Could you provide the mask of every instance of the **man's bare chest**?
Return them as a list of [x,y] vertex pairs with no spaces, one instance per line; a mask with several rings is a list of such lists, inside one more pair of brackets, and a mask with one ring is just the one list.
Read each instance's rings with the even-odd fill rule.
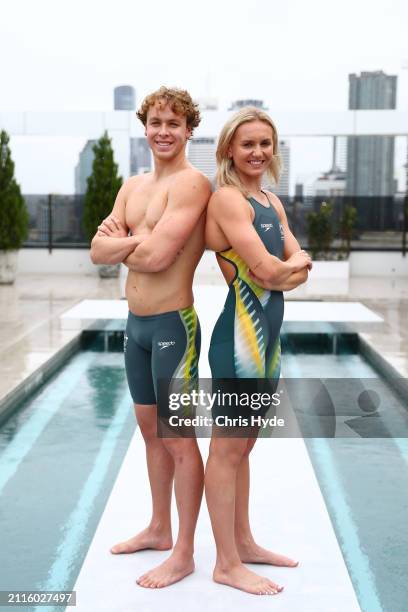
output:
[[133,233],[150,233],[161,218],[166,208],[168,197],[167,190],[137,190],[128,197],[126,204],[126,224]]

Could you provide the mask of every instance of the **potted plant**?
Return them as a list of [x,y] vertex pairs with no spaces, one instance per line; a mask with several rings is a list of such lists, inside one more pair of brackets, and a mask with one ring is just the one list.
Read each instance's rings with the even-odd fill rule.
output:
[[3,129],[0,134],[0,284],[12,284],[15,280],[17,268],[18,251],[27,236],[29,220],[28,212],[18,184],[14,177],[14,162],[12,161],[8,135]]
[[323,201],[318,212],[307,213],[307,225],[308,245],[313,259],[327,260],[329,258],[330,248],[333,238],[332,224],[331,220],[333,209],[332,204]]
[[[334,255],[331,249],[334,237],[332,217],[333,211],[333,205],[329,202],[322,202],[319,211],[307,214],[307,228],[308,244],[314,263],[312,274],[313,278],[325,278],[335,281],[339,279],[347,279],[349,276],[349,261],[335,261]],[[349,216],[347,222],[344,226],[345,228],[349,222]]]
[[345,207],[340,219],[339,230],[341,241],[342,259],[348,259],[350,254],[351,246],[351,241],[357,218],[357,210],[353,206],[348,204]]
[[[83,226],[86,235],[89,241],[93,238],[101,221],[109,215],[112,209],[117,194],[122,184],[122,178],[118,174],[118,166],[114,160],[114,155],[110,139],[106,131],[93,147],[94,157],[91,174],[87,180],[87,189],[84,199]],[[99,275],[104,278],[119,276],[120,264],[115,265],[98,265]]]

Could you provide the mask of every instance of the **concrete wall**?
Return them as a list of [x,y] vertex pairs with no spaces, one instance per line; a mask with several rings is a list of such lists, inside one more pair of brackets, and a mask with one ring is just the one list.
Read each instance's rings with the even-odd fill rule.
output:
[[403,277],[408,278],[408,253],[404,258],[401,253],[391,252],[355,252],[350,254],[350,276],[354,277],[365,276],[370,276]]
[[[93,265],[89,257],[89,251],[85,249],[54,249],[50,255],[47,249],[31,249],[27,248],[19,250],[18,267],[19,272],[25,274],[30,273],[59,274],[57,273],[97,275],[97,267]],[[404,258],[400,253],[384,252],[355,252],[350,255],[350,277],[367,276],[408,277],[408,255]],[[214,253],[210,252],[205,252],[197,270],[195,278],[196,282],[223,282],[222,277],[217,265]],[[318,262],[315,269],[315,276],[321,278],[322,274],[318,270]]]
[[18,264],[18,272],[25,274],[33,273],[36,274],[56,274],[60,273],[69,274],[81,274],[90,275],[97,274],[97,267],[91,262],[88,249],[54,249],[51,254],[45,249],[38,249],[24,248],[19,251]]

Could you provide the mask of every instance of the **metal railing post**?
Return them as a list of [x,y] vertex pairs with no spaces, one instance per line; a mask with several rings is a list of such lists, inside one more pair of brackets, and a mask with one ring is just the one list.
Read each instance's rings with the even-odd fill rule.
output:
[[52,252],[53,243],[53,239],[52,232],[53,234],[52,219],[52,194],[48,194],[48,244],[48,248],[50,255]]

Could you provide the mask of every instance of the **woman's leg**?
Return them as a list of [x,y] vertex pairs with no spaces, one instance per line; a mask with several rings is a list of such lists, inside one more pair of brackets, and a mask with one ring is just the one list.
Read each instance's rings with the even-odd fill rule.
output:
[[236,545],[234,524],[236,499],[236,483],[238,469],[247,447],[247,439],[213,437],[210,447],[210,451],[205,474],[205,492],[217,550],[217,557],[213,577],[215,581],[224,584],[255,594],[274,594],[284,589],[267,578],[260,576],[246,568],[241,561]]

